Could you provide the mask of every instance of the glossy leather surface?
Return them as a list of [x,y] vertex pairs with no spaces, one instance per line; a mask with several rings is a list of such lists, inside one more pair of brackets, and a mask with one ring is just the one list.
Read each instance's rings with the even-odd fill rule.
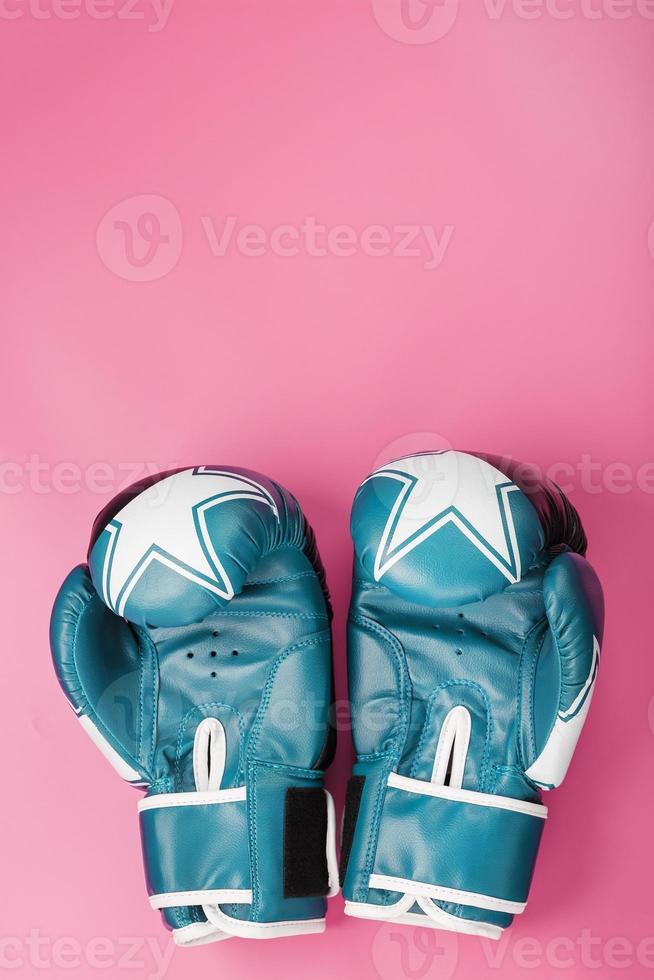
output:
[[218,804],[174,806],[142,810],[140,814],[141,835],[148,892],[152,895],[200,890],[251,889],[248,847],[247,808],[244,800]]
[[[370,887],[370,876],[391,867],[395,876],[439,884],[458,881],[461,889],[527,897],[543,821],[476,807],[443,807],[424,796],[398,803],[397,792],[386,787],[391,772],[430,783],[440,737],[460,710],[469,726],[469,744],[460,730],[454,740],[465,756],[458,784],[465,790],[539,804],[542,790],[562,779],[592,694],[603,625],[603,602],[598,580],[586,559],[570,550],[571,544],[585,550],[586,543],[578,516],[553,484],[527,496],[506,474],[488,471],[486,459],[442,460],[450,454],[425,454],[390,464],[363,484],[353,506],[351,529],[355,547],[354,578],[348,630],[349,687],[357,762],[353,772],[365,778],[343,891],[348,902],[391,907],[402,898],[402,892]],[[439,902],[439,908],[455,917],[505,927],[512,919],[508,913],[453,902]],[[453,777],[449,769],[440,774],[446,783]],[[472,483],[462,488],[462,476]]]
[[510,902],[525,903],[544,822],[540,817],[498,808],[410,793],[389,785],[386,789],[372,873],[419,882],[436,882],[444,888],[488,895]]
[[[201,489],[194,522],[178,512],[178,495],[159,486],[159,503],[141,507],[139,495],[127,497],[138,512],[109,508],[112,533],[96,528],[90,554],[91,569],[82,564],[71,572],[59,592],[52,615],[51,638],[55,666],[60,682],[77,713],[92,725],[107,755],[118,757],[131,782],[148,788],[148,795],[195,792],[194,741],[203,719],[216,719],[224,730],[226,751],[220,789],[247,786],[247,822],[216,836],[211,821],[227,819],[227,810],[202,818],[202,808],[188,807],[174,819],[165,809],[141,814],[151,890],[163,882],[190,881],[196,869],[200,889],[239,855],[247,865],[227,877],[252,882],[254,904],[229,907],[228,915],[254,922],[313,919],[324,915],[324,899],[282,899],[284,791],[291,786],[321,785],[322,771],[333,754],[330,607],[313,535],[293,497],[280,486],[252,472],[212,466],[191,471]],[[161,544],[172,528],[177,535],[182,524],[198,528],[198,570]],[[200,907],[166,908],[165,919],[175,929],[206,919]],[[150,519],[154,545],[142,552],[156,561],[134,561],[131,579],[119,565],[127,562],[118,549],[129,544],[135,557],[148,541]],[[205,485],[221,505],[203,512]],[[112,561],[122,577],[121,589],[111,580]],[[189,838],[173,844],[171,835],[183,830]],[[134,533],[130,521],[136,517],[141,523]],[[218,850],[230,851],[217,861]]]

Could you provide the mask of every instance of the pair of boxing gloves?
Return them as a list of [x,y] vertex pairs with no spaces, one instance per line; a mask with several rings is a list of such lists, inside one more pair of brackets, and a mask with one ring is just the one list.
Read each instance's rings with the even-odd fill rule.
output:
[[[204,466],[159,474],[125,490],[100,513],[93,528],[87,563],[72,570],[59,592],[52,615],[51,641],[58,678],[82,725],[124,779],[147,790],[138,807],[150,905],[160,910],[178,945],[192,945],[235,936],[261,938],[320,932],[325,928],[326,898],[339,889],[334,805],[322,782],[335,747],[329,596],[313,534],[294,496],[270,479],[240,468]],[[358,489],[350,523],[356,557],[348,636],[349,689],[356,761],[348,787],[340,844],[340,879],[349,915],[496,937],[525,906],[546,814],[540,792],[559,785],[566,772],[593,695],[603,628],[603,599],[598,579],[585,558],[586,540],[579,516],[555,483],[524,479],[524,467],[490,456],[449,451],[409,456],[376,470]]]

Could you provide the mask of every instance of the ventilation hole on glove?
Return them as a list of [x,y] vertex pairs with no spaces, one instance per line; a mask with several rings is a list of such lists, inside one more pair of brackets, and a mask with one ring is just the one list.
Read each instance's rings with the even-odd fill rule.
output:
[[483,631],[482,631],[481,635],[484,637],[488,637],[488,633]]
[[213,649],[210,653],[210,655],[213,659],[214,658],[217,656],[217,652],[214,650]]
[[220,634],[219,633],[217,630],[214,630],[212,633],[213,636],[216,637]]
[[441,628],[440,625],[436,624],[434,625],[434,629],[439,630]]
[[458,614],[458,618],[462,619],[464,618],[464,614],[460,612]]
[[458,656],[462,655],[463,652],[461,648],[456,648],[455,653]]
[[216,670],[211,672],[211,677],[214,678],[217,676]]
[[458,635],[464,635],[464,630],[462,629],[458,629],[457,632]]
[[232,650],[232,656],[238,656],[238,653],[240,653],[236,650]]
[[194,653],[192,652],[188,652],[187,654],[187,658],[191,659],[194,657]]

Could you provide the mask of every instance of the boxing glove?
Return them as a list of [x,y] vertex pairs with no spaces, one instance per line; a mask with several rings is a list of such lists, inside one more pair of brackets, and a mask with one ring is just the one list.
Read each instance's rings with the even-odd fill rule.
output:
[[51,624],[51,643],[57,676],[83,727],[125,780],[148,791],[138,805],[146,877],[151,906],[160,910],[178,945],[191,945],[234,936],[265,938],[323,931],[326,896],[337,889],[333,805],[323,786],[323,773],[334,751],[330,611],[323,570],[311,530],[293,496],[270,479],[243,469],[205,466],[164,473],[134,485],[114,499],[96,518],[86,565],[77,566],[66,579],[55,602]]
[[585,558],[586,540],[578,515],[557,485],[534,477],[524,466],[492,457],[451,451],[410,456],[376,470],[360,487],[353,505],[351,528],[355,553],[348,645],[349,683],[356,762],[348,788],[341,855],[342,881],[348,915],[442,928],[496,939],[525,905],[546,813],[540,793],[558,785],[565,775],[589,707],[597,674],[603,626],[603,599],[598,579]]

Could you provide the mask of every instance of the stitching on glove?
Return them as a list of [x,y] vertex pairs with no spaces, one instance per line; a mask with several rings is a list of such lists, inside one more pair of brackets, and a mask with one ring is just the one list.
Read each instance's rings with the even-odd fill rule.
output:
[[243,618],[254,617],[276,618],[283,619],[295,619],[314,620],[329,621],[329,616],[324,613],[301,613],[279,612],[260,610],[249,611],[241,610],[228,610],[224,609],[220,611],[220,617],[239,617]]
[[[273,663],[268,674],[257,713],[248,741],[248,754],[254,749],[262,727],[263,719],[269,705],[274,681],[280,666],[292,654],[304,649],[317,646],[330,640],[330,632],[322,632],[292,645],[280,654]],[[261,890],[259,878],[256,830],[257,826],[257,806],[256,781],[257,763],[246,761],[246,780],[248,784],[249,814],[248,814],[251,872],[253,897],[249,919],[255,921],[260,909],[260,896]]]
[[[463,890],[448,887],[448,890],[462,903],[461,907],[470,902],[474,896],[470,893]],[[490,911],[494,911],[507,912],[502,904],[498,909],[495,903],[498,902],[502,903],[506,900],[501,899],[497,899],[493,896],[483,895],[484,900],[488,903]],[[419,883],[411,879],[399,878],[394,879],[398,886],[411,888]],[[468,904],[467,907],[474,908],[482,908],[473,904]],[[515,905],[522,905],[527,903],[516,902]],[[448,904],[445,900],[442,904]],[[379,876],[383,878],[388,876]],[[522,910],[516,910],[517,913]],[[429,886],[430,883],[425,883]],[[436,899],[437,903],[440,900]]]
[[364,579],[358,578],[353,578],[353,586],[364,588],[371,591],[388,591],[387,587],[383,585],[379,585]]
[[274,660],[270,668],[262,693],[261,699],[248,741],[248,753],[254,751],[262,726],[264,716],[268,708],[275,678],[281,664],[293,653],[327,642],[331,639],[329,632],[324,631],[291,645]]
[[276,763],[269,762],[257,759],[248,759],[249,763],[255,765],[259,768],[266,768],[291,774],[303,778],[317,780],[321,780],[325,774],[322,771],[305,769],[301,767],[297,767]]
[[243,717],[240,711],[231,705],[220,701],[210,701],[195,706],[186,713],[181,722],[176,743],[176,751],[174,771],[174,785],[181,789],[181,778],[180,771],[183,741],[189,719],[197,712],[216,707],[224,708],[235,713],[239,730],[239,747],[237,773],[237,778],[241,780],[243,772],[243,744],[245,732],[245,725]]
[[[387,644],[394,656],[398,685],[399,709],[399,720],[404,729],[402,743],[406,738],[406,729],[408,725],[410,696],[412,692],[412,686],[406,661],[406,654],[399,640],[389,631],[373,620],[353,613],[348,619],[352,624],[357,625],[371,633],[376,634],[383,642]],[[393,740],[394,748],[399,749],[400,738],[398,734]],[[382,753],[380,757],[384,757],[387,753]]]
[[303,572],[299,572],[288,576],[264,579],[248,579],[244,585],[243,591],[251,586],[274,584],[283,583],[308,578],[316,578],[316,573],[312,570],[308,570]]
[[[525,663],[529,642],[533,634],[544,626],[549,627],[547,617],[543,616],[535,623],[525,636],[521,652],[519,666],[519,691],[517,717],[517,732],[519,733],[526,729],[526,735],[532,755],[535,759],[535,734],[533,726],[535,694],[535,675],[537,665],[547,633],[545,629],[529,664]],[[529,718],[525,720],[523,716],[523,705],[524,697],[522,693],[524,684],[527,685],[529,704]],[[521,737],[516,739],[519,758],[524,771],[529,767],[523,757]]]
[[92,602],[96,598],[100,601],[96,592],[83,600],[83,605],[76,620],[71,643],[71,651],[75,674],[80,693],[83,697],[84,704],[80,704],[80,714],[84,712],[84,708],[93,718],[95,723],[110,745],[114,742],[118,745],[125,758],[132,764],[134,769],[139,772],[144,772],[150,782],[150,773],[144,769],[139,760],[134,757],[126,748],[116,735],[110,732],[100,718],[90,702],[79,673],[76,654],[79,628],[82,618],[90,607]]
[[247,791],[247,796],[249,803],[249,822],[250,857],[252,884],[252,902],[249,914],[250,921],[255,920],[259,912],[260,902],[260,886],[258,866],[257,837],[256,831],[257,825],[257,809],[256,778],[257,766],[247,763],[247,779],[250,784]]
[[[535,716],[535,699],[536,695],[535,686],[535,676],[538,664],[547,633],[544,631],[533,657],[533,663],[530,668],[530,675],[529,679],[530,685],[530,707],[529,732],[532,754],[535,759],[536,756],[536,749],[535,726],[534,722]],[[556,642],[556,637],[554,637],[556,649],[558,655],[558,645]]]
[[148,768],[152,769],[154,765],[154,755],[156,739],[158,695],[158,676],[159,666],[157,648],[149,634],[140,628],[133,626],[140,641],[139,653],[147,647],[150,656],[146,665],[144,656],[139,655],[140,684],[139,695],[139,710],[141,717],[139,725],[139,739],[138,744],[139,758],[142,758],[144,726],[144,707],[143,694],[145,686],[145,669],[148,665],[150,669],[150,682],[152,716],[150,736],[150,743],[147,761]]
[[154,795],[160,792],[165,793],[173,791],[175,788],[172,780],[168,777],[162,777],[151,782],[149,788],[149,794]]
[[90,709],[90,706],[86,692],[80,678],[76,655],[76,651],[78,636],[78,631],[82,618],[90,606],[93,596],[89,596],[83,600],[82,607],[76,619],[72,638],[71,649],[76,678],[78,686],[84,698],[85,706]]
[[393,655],[392,661],[395,667],[398,685],[400,731],[392,741],[392,749],[378,756],[379,759],[388,759],[388,765],[383,771],[384,778],[379,778],[373,809],[371,827],[369,832],[362,878],[365,884],[357,889],[357,900],[365,901],[369,889],[368,882],[373,867],[377,844],[380,819],[386,792],[388,774],[399,757],[400,735],[405,739],[408,722],[408,702],[412,687],[408,671],[404,649],[396,637],[373,620],[355,614],[350,616],[350,622],[379,637],[390,649]]
[[493,730],[493,723],[489,699],[484,689],[474,682],[466,680],[449,680],[441,684],[433,691],[428,700],[428,707],[423,728],[411,769],[410,775],[414,777],[419,763],[420,753],[424,750],[426,741],[429,736],[428,728],[432,718],[436,698],[443,689],[460,686],[471,688],[480,694],[484,703],[486,718],[486,732],[479,779],[480,788],[482,792],[486,787],[486,781],[489,768],[489,756]]
[[155,750],[158,719],[159,690],[159,663],[157,650],[150,638],[148,637],[149,642],[152,643],[153,649],[151,696],[152,698],[152,715],[151,728],[150,751],[148,759],[149,768],[154,769],[154,764]]
[[134,628],[139,642],[138,673],[138,691],[137,714],[137,757],[142,759],[143,741],[144,703],[145,669],[145,657],[141,655],[141,649],[144,638],[140,629]]
[[[362,879],[365,884],[356,891],[360,901],[365,901],[369,888],[369,880],[374,864],[379,831],[379,825],[387,788],[387,777],[388,773],[384,771],[383,778],[378,777],[378,783],[367,846]],[[392,770],[392,760],[391,753],[386,753],[389,761],[388,771]]]
[[145,658],[141,656],[139,643],[138,692],[137,729],[137,749],[136,753],[138,758],[142,758],[143,736],[144,710],[144,690],[145,668]]

